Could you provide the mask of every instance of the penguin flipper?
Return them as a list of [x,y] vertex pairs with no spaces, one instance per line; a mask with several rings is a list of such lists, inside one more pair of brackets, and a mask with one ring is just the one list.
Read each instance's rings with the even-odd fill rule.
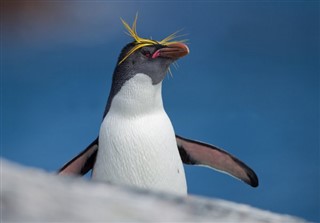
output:
[[96,159],[98,148],[98,138],[97,138],[83,151],[63,166],[58,172],[59,175],[84,175],[93,168]]
[[200,142],[184,138],[180,136],[176,135],[176,139],[180,155],[183,163],[187,164],[198,165],[202,165],[210,167],[222,172],[229,174],[234,177],[243,181],[253,187],[257,187],[259,183],[258,182],[258,178],[254,171],[244,163],[237,158],[223,150],[212,145],[207,144]]

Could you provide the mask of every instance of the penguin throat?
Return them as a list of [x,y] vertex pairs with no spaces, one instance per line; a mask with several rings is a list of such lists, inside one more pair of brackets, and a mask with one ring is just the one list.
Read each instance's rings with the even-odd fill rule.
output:
[[125,82],[118,93],[113,97],[108,115],[113,113],[118,115],[129,116],[138,116],[156,112],[163,111],[163,105],[161,92],[162,88],[162,82],[155,85],[152,84],[152,79],[147,75],[142,73],[138,73]]

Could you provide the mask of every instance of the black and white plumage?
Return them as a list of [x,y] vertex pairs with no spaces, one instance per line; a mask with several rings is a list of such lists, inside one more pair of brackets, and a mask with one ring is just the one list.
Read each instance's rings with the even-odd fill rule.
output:
[[[61,168],[59,174],[76,174],[83,175],[93,168],[93,179],[101,181],[109,181],[156,190],[183,194],[187,194],[187,186],[182,162],[187,164],[208,166],[229,174],[245,182],[254,187],[258,187],[258,178],[252,169],[238,159],[223,150],[211,145],[181,137],[175,134],[172,124],[163,107],[161,91],[162,87],[162,82],[168,71],[170,64],[189,53],[189,48],[182,42],[159,42],[153,41],[149,44],[137,47],[139,39],[125,46],[120,55],[113,76],[111,89],[100,129],[99,137],[95,140],[81,153]],[[148,44],[150,40],[140,38]],[[136,33],[134,24],[132,30]]]

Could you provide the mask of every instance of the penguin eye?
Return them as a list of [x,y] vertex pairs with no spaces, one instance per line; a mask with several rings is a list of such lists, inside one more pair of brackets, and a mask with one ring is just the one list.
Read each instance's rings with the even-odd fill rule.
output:
[[148,51],[142,51],[142,54],[148,58],[152,57],[151,56],[151,53]]

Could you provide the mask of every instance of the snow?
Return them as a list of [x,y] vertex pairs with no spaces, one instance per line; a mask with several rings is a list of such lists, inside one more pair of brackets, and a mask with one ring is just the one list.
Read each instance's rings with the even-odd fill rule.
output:
[[208,199],[195,196],[179,196],[171,194],[160,193],[107,183],[100,183],[84,180],[83,178],[59,176],[36,169],[21,166],[0,158],[1,166],[1,222],[114,222],[225,222],[252,222],[256,223],[297,222],[306,222],[305,220],[291,216],[273,213],[245,205],[218,199]]

